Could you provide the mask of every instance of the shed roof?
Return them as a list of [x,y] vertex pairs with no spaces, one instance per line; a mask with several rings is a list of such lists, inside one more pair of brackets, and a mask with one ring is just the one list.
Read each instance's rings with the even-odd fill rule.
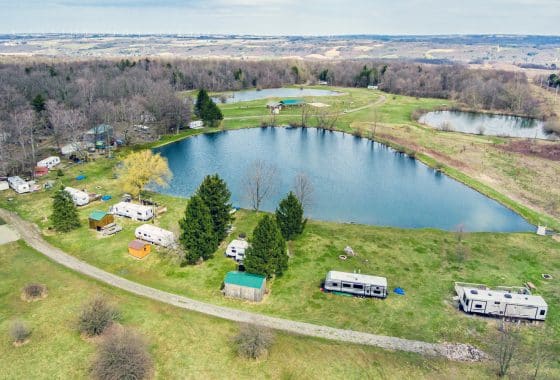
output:
[[93,211],[89,216],[89,220],[90,219],[97,221],[101,221],[107,214],[106,212],[95,210],[97,211]]
[[133,249],[138,250],[144,249],[145,246],[149,244],[148,243],[138,240],[134,240],[129,243],[128,247]]
[[248,273],[247,272],[231,271],[233,272],[228,272],[225,278],[224,283],[259,289],[263,286],[266,277],[261,275]]
[[295,105],[304,104],[305,102],[305,100],[303,99],[285,99],[280,101],[280,103],[284,105]]

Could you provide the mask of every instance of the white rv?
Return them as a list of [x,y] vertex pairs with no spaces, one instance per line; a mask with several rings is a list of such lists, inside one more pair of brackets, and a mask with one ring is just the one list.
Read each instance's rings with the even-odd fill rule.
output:
[[203,121],[201,120],[194,120],[196,121],[191,121],[189,124],[189,128],[192,129],[200,129],[204,127]]
[[128,217],[135,220],[145,221],[150,220],[153,216],[153,208],[150,206],[146,206],[129,202],[119,202],[110,208],[109,212],[115,215],[121,216]]
[[172,246],[175,242],[175,237],[173,232],[169,231],[153,225],[148,224],[144,224],[135,229],[135,234],[136,238],[153,243],[154,244],[166,247]]
[[15,177],[8,177],[8,181],[9,187],[10,187],[16,192],[20,194],[30,192],[30,187],[29,183],[25,181],[18,176],[13,176]]
[[477,284],[455,283],[455,288],[462,310],[468,313],[480,314],[484,315],[520,319],[545,320],[548,309],[547,304],[541,296],[532,295],[528,289],[515,287],[499,287],[492,289],[484,285]]
[[49,169],[49,170],[60,164],[61,160],[58,156],[52,156],[47,158],[46,158],[38,162],[36,166],[39,167],[45,167]]
[[362,274],[333,271],[328,271],[324,284],[324,290],[332,292],[340,292],[347,293],[358,296],[369,297],[386,298],[388,293],[387,284],[387,278]]
[[9,183],[6,181],[2,181],[4,180],[0,181],[0,191],[8,190],[9,188]]
[[89,194],[83,191],[70,187],[65,187],[64,190],[70,194],[75,205],[78,206],[82,206],[87,205],[90,201]]
[[238,262],[243,262],[245,255],[245,250],[249,247],[249,243],[245,240],[233,239],[228,245],[225,252],[226,256],[234,259]]

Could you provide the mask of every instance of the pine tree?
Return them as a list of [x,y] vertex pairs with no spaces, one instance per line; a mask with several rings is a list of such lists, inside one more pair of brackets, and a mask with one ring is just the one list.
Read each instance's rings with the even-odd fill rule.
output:
[[77,209],[70,194],[61,187],[55,194],[53,202],[53,212],[51,216],[51,221],[56,230],[62,232],[67,232],[80,227],[80,222],[78,216]]
[[287,197],[282,200],[276,210],[276,221],[282,233],[283,237],[287,240],[292,240],[303,232],[306,222],[303,217],[303,208],[300,202],[294,194],[290,192]]
[[198,189],[196,193],[203,201],[209,209],[211,215],[214,234],[218,242],[221,242],[227,235],[226,229],[233,219],[230,213],[232,207],[230,203],[231,192],[229,190],[225,181],[218,176],[218,174],[206,176]]
[[247,249],[244,261],[244,265],[247,272],[264,275],[271,277],[274,275],[280,275],[288,268],[288,257],[286,251],[286,243],[274,219],[269,215],[265,215],[259,222],[253,233],[253,238],[251,242],[251,246]]
[[223,114],[219,108],[212,100],[204,89],[200,89],[198,93],[197,98],[195,105],[195,114],[201,119],[208,125],[212,127],[216,126],[223,118]]
[[187,252],[185,258],[188,264],[195,264],[199,259],[206,260],[212,257],[214,252],[218,246],[212,227],[212,220],[209,208],[198,195],[192,196],[187,205],[184,218],[179,222],[181,230],[180,242]]
[[195,114],[200,118],[202,118],[202,110],[209,101],[211,101],[205,89],[200,89],[198,93],[195,105]]

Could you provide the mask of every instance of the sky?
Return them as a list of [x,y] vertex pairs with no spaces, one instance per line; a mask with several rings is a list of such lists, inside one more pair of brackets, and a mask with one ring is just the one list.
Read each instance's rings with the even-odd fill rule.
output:
[[0,33],[130,33],[213,34],[300,35],[387,34],[391,35],[412,34],[529,34],[560,35],[560,0],[312,0],[98,0],[0,0]]

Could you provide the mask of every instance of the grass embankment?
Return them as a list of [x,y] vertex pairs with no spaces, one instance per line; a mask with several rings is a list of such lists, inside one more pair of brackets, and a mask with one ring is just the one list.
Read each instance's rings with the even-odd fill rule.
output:
[[[492,376],[493,370],[488,364],[465,364],[397,352],[393,353],[373,348],[332,342],[277,333],[276,340],[267,357],[256,361],[238,358],[232,345],[232,339],[239,329],[236,324],[179,309],[128,294],[84,278],[53,263],[19,241],[2,247],[0,258],[0,364],[3,379],[53,379],[63,378],[80,379],[89,378],[89,367],[96,350],[96,343],[81,338],[75,327],[76,319],[82,305],[90,298],[102,294],[118,307],[122,314],[121,324],[142,334],[149,343],[149,349],[155,363],[155,379],[204,378],[210,379],[269,378],[291,379],[296,378],[316,379],[331,378],[384,378],[391,379],[414,378],[476,378]],[[21,347],[13,347],[8,336],[9,325],[17,319],[24,321],[32,330],[30,342]],[[47,298],[38,302],[25,302],[20,299],[21,290],[29,281],[47,285],[49,294]]]

